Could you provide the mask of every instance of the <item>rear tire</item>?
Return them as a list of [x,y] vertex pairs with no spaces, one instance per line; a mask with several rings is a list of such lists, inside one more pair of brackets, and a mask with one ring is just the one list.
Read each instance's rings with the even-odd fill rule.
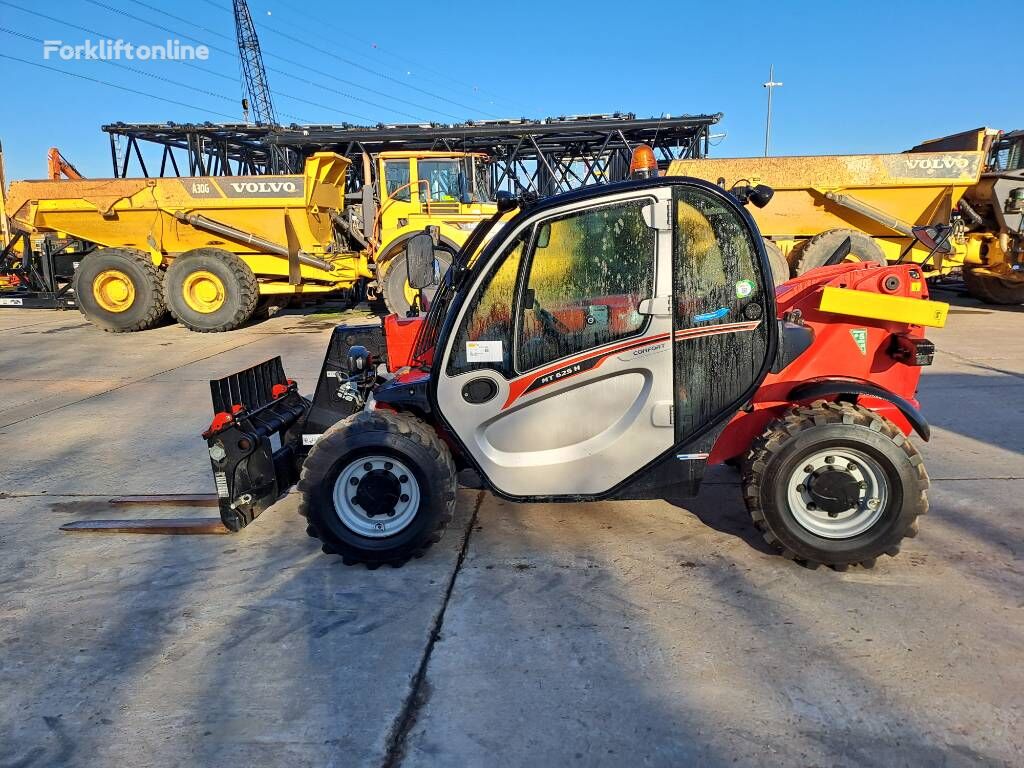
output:
[[776,286],[791,279],[791,271],[790,266],[780,247],[772,241],[765,238],[764,242],[767,252],[773,280]]
[[963,268],[963,278],[967,289],[971,296],[989,304],[1005,305],[1024,304],[1024,281],[1012,281],[993,275],[977,272],[973,269]]
[[85,255],[74,274],[73,287],[79,309],[90,322],[105,331],[115,333],[140,331],[154,327],[166,316],[166,309],[161,272],[146,253],[126,249],[104,248]]
[[230,252],[214,248],[199,248],[177,257],[167,270],[165,281],[165,292],[170,310],[175,319],[190,330],[198,332],[219,332],[233,330],[247,322],[255,312],[259,301],[259,285],[251,269],[241,258]]
[[[897,555],[903,538],[917,535],[917,517],[927,511],[928,477],[920,455],[894,423],[867,409],[852,404],[819,401],[810,406],[797,406],[771,425],[754,444],[745,463],[743,486],[745,499],[755,525],[768,543],[787,557],[811,566],[826,564],[841,570],[852,564],[871,566],[879,555]],[[844,510],[837,509],[855,497]],[[837,504],[831,513],[824,507]]]
[[[383,298],[388,312],[397,314],[405,318],[411,307],[410,294],[411,290],[408,285],[408,271],[404,248],[378,266],[378,291]],[[437,283],[422,290],[426,306],[433,299],[442,277],[451,265],[452,258],[450,253],[440,249],[435,251]]]
[[454,513],[457,483],[455,466],[449,449],[428,424],[408,414],[376,411],[356,413],[333,426],[317,441],[303,464],[298,488],[302,494],[299,512],[307,518],[307,533],[322,542],[324,552],[341,556],[346,564],[363,563],[372,568],[386,563],[399,568],[410,558],[420,556],[432,544],[440,540]]
[[851,241],[851,250],[845,261],[852,262],[873,262],[883,265],[887,264],[883,251],[871,237],[861,232],[850,229],[833,229],[820,233],[804,243],[800,249],[796,270],[796,275],[802,275],[813,269],[824,265],[848,236]]

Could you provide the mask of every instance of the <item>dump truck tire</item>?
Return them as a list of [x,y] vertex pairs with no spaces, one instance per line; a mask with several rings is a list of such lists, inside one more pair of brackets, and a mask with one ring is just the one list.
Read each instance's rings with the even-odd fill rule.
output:
[[[882,554],[897,555],[903,538],[916,536],[918,516],[926,513],[929,481],[920,455],[895,424],[876,413],[851,403],[818,401],[811,406],[794,406],[784,417],[770,424],[749,451],[744,465],[743,494],[754,523],[767,542],[786,556],[812,567],[824,564],[841,570],[854,563],[870,567]],[[837,509],[851,499],[850,493],[857,497],[845,510]]]
[[[402,317],[406,316],[412,305],[412,290],[408,285],[408,272],[403,248],[392,257],[379,266],[378,274],[379,292],[383,297],[387,310]],[[452,263],[452,258],[448,251],[438,250],[435,254],[438,265],[438,276],[442,277]],[[428,304],[436,292],[436,285],[422,290]]]
[[105,331],[114,333],[140,331],[155,327],[166,315],[162,274],[147,254],[126,249],[98,249],[84,257],[74,273],[73,288],[80,311],[91,323]]
[[796,270],[796,275],[802,275],[813,269],[824,265],[848,236],[851,241],[851,249],[846,261],[870,261],[884,265],[888,264],[881,249],[870,236],[852,229],[832,229],[816,235],[800,247]]
[[254,315],[259,301],[259,285],[253,272],[241,258],[230,252],[212,248],[202,248],[187,252],[176,258],[166,271],[165,292],[169,308],[176,320],[189,329],[198,332],[219,332],[233,330],[243,325]]
[[308,534],[321,540],[324,553],[340,555],[347,565],[362,563],[371,568],[386,564],[399,567],[411,558],[421,556],[429,546],[441,538],[454,513],[457,483],[455,466],[448,447],[428,424],[411,415],[386,411],[358,412],[335,424],[318,439],[303,464],[298,487],[301,493],[300,513],[306,517]]
[[1011,281],[992,275],[965,268],[963,272],[963,278],[968,291],[971,296],[985,303],[1001,305],[1012,305],[1024,303],[1024,281]]
[[764,242],[767,253],[773,279],[775,286],[787,281],[791,278],[791,271],[790,266],[780,247],[772,241],[765,238]]

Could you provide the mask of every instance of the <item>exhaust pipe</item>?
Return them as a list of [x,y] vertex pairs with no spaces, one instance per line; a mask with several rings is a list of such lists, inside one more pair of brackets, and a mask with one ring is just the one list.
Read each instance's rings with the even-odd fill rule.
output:
[[[255,235],[219,222],[198,214],[188,214],[181,212],[174,212],[176,219],[191,226],[232,240],[241,243],[252,246],[258,250],[263,251],[288,259],[290,255],[287,248]],[[332,264],[300,252],[296,257],[299,263],[314,268],[329,272],[333,270]]]

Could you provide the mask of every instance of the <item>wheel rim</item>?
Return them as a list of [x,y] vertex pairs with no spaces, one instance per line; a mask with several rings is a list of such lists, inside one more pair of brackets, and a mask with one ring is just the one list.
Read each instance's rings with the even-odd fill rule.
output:
[[342,470],[335,482],[333,492],[334,507],[339,520],[345,527],[359,535],[370,538],[382,538],[394,535],[407,527],[415,518],[420,502],[420,491],[415,476],[403,462],[389,456],[371,455],[354,460]]
[[120,270],[114,269],[101,271],[94,280],[92,285],[93,295],[97,303],[103,310],[113,313],[120,313],[129,309],[135,301],[135,286],[130,276]]
[[224,304],[226,293],[224,285],[218,276],[206,270],[198,270],[188,274],[184,280],[182,287],[182,294],[187,306],[194,311],[205,314],[209,314],[218,311]]
[[885,512],[891,494],[886,474],[879,462],[861,451],[845,447],[836,447],[815,452],[802,459],[790,474],[786,487],[789,510],[798,524],[812,534],[829,539],[846,539],[860,535],[876,524]]

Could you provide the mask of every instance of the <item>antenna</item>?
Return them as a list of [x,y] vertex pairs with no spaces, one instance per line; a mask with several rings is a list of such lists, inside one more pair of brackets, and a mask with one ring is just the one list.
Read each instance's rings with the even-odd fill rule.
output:
[[770,65],[769,81],[764,83],[762,86],[768,89],[768,96],[767,113],[765,135],[765,141],[764,156],[769,157],[769,150],[771,123],[772,97],[773,91],[776,87],[782,87],[783,83],[774,81],[774,65]]
[[277,123],[268,82],[257,35],[246,0],[233,0],[237,42],[242,72],[244,90],[248,93],[255,125],[276,125]]

